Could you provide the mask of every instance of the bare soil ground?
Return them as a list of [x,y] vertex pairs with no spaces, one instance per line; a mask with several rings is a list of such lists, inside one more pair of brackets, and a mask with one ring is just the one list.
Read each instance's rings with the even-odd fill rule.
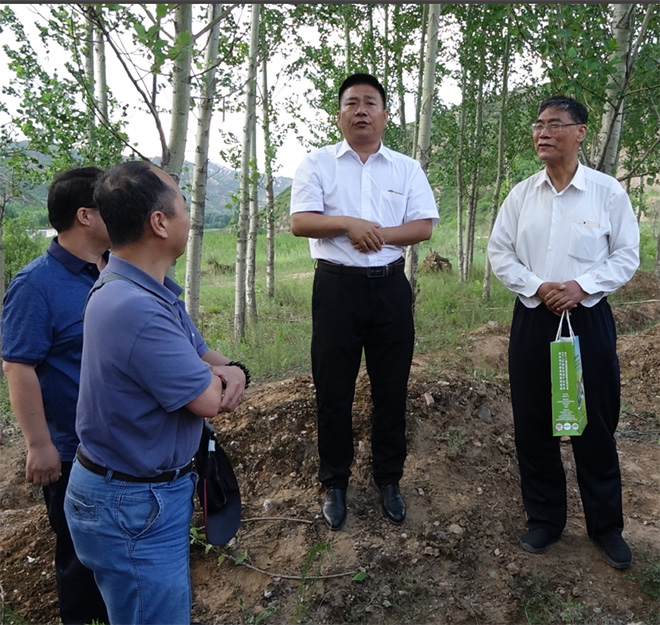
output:
[[[623,476],[625,535],[633,549],[635,564],[629,571],[618,571],[605,564],[600,550],[587,538],[569,441],[561,445],[569,488],[569,521],[563,539],[542,556],[525,553],[517,544],[526,524],[520,498],[506,370],[507,328],[488,324],[465,337],[460,348],[416,357],[411,375],[408,408],[409,457],[401,487],[410,508],[405,526],[395,528],[382,517],[377,494],[370,484],[369,387],[364,372],[359,375],[354,414],[356,461],[348,494],[349,518],[342,532],[329,532],[320,517],[321,491],[316,481],[316,436],[314,387],[309,375],[253,387],[236,415],[214,419],[214,425],[237,470],[243,497],[243,522],[236,537],[226,548],[207,551],[197,540],[191,550],[194,597],[193,620],[210,624],[358,623],[385,625],[439,623],[446,624],[595,623],[607,625],[660,624],[660,413],[660,324],[660,302],[660,280],[640,271],[623,292],[630,304],[616,306],[623,387],[623,411],[617,437]],[[19,432],[9,426],[0,453],[0,579],[3,603],[29,623],[58,623],[52,556],[54,543],[39,492],[23,482],[24,448]],[[17,621],[5,613],[4,623]]]

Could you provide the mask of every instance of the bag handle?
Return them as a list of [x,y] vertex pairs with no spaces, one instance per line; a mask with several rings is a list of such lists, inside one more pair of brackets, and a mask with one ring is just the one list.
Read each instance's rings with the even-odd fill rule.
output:
[[568,326],[569,332],[569,336],[572,340],[575,336],[575,335],[570,322],[570,312],[567,310],[563,310],[561,316],[555,340],[558,341],[561,339],[562,335],[563,324],[564,320],[566,321]]

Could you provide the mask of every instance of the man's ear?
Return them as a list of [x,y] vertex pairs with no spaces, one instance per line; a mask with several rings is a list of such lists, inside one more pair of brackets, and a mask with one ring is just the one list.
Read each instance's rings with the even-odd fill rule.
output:
[[164,239],[168,238],[167,223],[167,216],[161,211],[153,211],[149,217],[149,226],[156,237]]
[[578,143],[581,144],[584,140],[586,136],[587,132],[587,126],[583,124],[578,127]]
[[81,224],[85,226],[90,226],[91,224],[90,212],[95,209],[84,207],[79,207],[76,212],[75,219]]

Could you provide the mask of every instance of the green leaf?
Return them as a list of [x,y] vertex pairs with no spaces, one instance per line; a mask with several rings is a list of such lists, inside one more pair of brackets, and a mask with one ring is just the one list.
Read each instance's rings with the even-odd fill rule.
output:
[[160,4],[160,2],[157,6],[156,10],[156,14],[159,19],[161,19],[165,17],[166,16],[169,9],[169,5],[167,4]]
[[176,43],[177,46],[184,46],[188,44],[191,40],[192,36],[191,32],[188,30],[184,30],[177,36]]
[[236,565],[237,564],[242,564],[247,558],[247,551],[246,551],[242,554],[244,555],[237,556],[234,561]]
[[351,581],[362,582],[366,579],[367,575],[367,573],[363,571],[359,571],[352,579],[353,580]]

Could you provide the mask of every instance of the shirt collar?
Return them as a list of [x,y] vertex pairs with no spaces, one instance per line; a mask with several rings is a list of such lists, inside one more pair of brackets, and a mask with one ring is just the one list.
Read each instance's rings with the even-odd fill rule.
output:
[[[76,275],[80,274],[89,267],[92,266],[98,271],[95,264],[84,260],[71,253],[59,244],[58,238],[57,236],[53,238],[47,251],[52,257],[63,265],[67,270]],[[106,251],[103,255],[107,262],[110,253]]]
[[[583,191],[586,190],[586,185],[585,168],[583,164],[578,161],[577,169],[570,183],[566,188],[572,186],[579,190]],[[554,187],[548,175],[546,169],[543,169],[540,173],[540,175],[536,183],[537,187],[545,183],[549,184],[553,189]]]
[[[337,145],[336,156],[338,158],[349,152],[355,154],[357,157],[357,153],[351,147],[345,139]],[[391,151],[386,147],[381,140],[379,150],[374,154],[378,154],[390,161],[393,161]]]
[[184,290],[178,284],[166,276],[164,284],[159,282],[146,272],[129,262],[111,254],[108,263],[103,273],[108,272],[112,272],[121,275],[162,299],[171,304],[175,304]]

